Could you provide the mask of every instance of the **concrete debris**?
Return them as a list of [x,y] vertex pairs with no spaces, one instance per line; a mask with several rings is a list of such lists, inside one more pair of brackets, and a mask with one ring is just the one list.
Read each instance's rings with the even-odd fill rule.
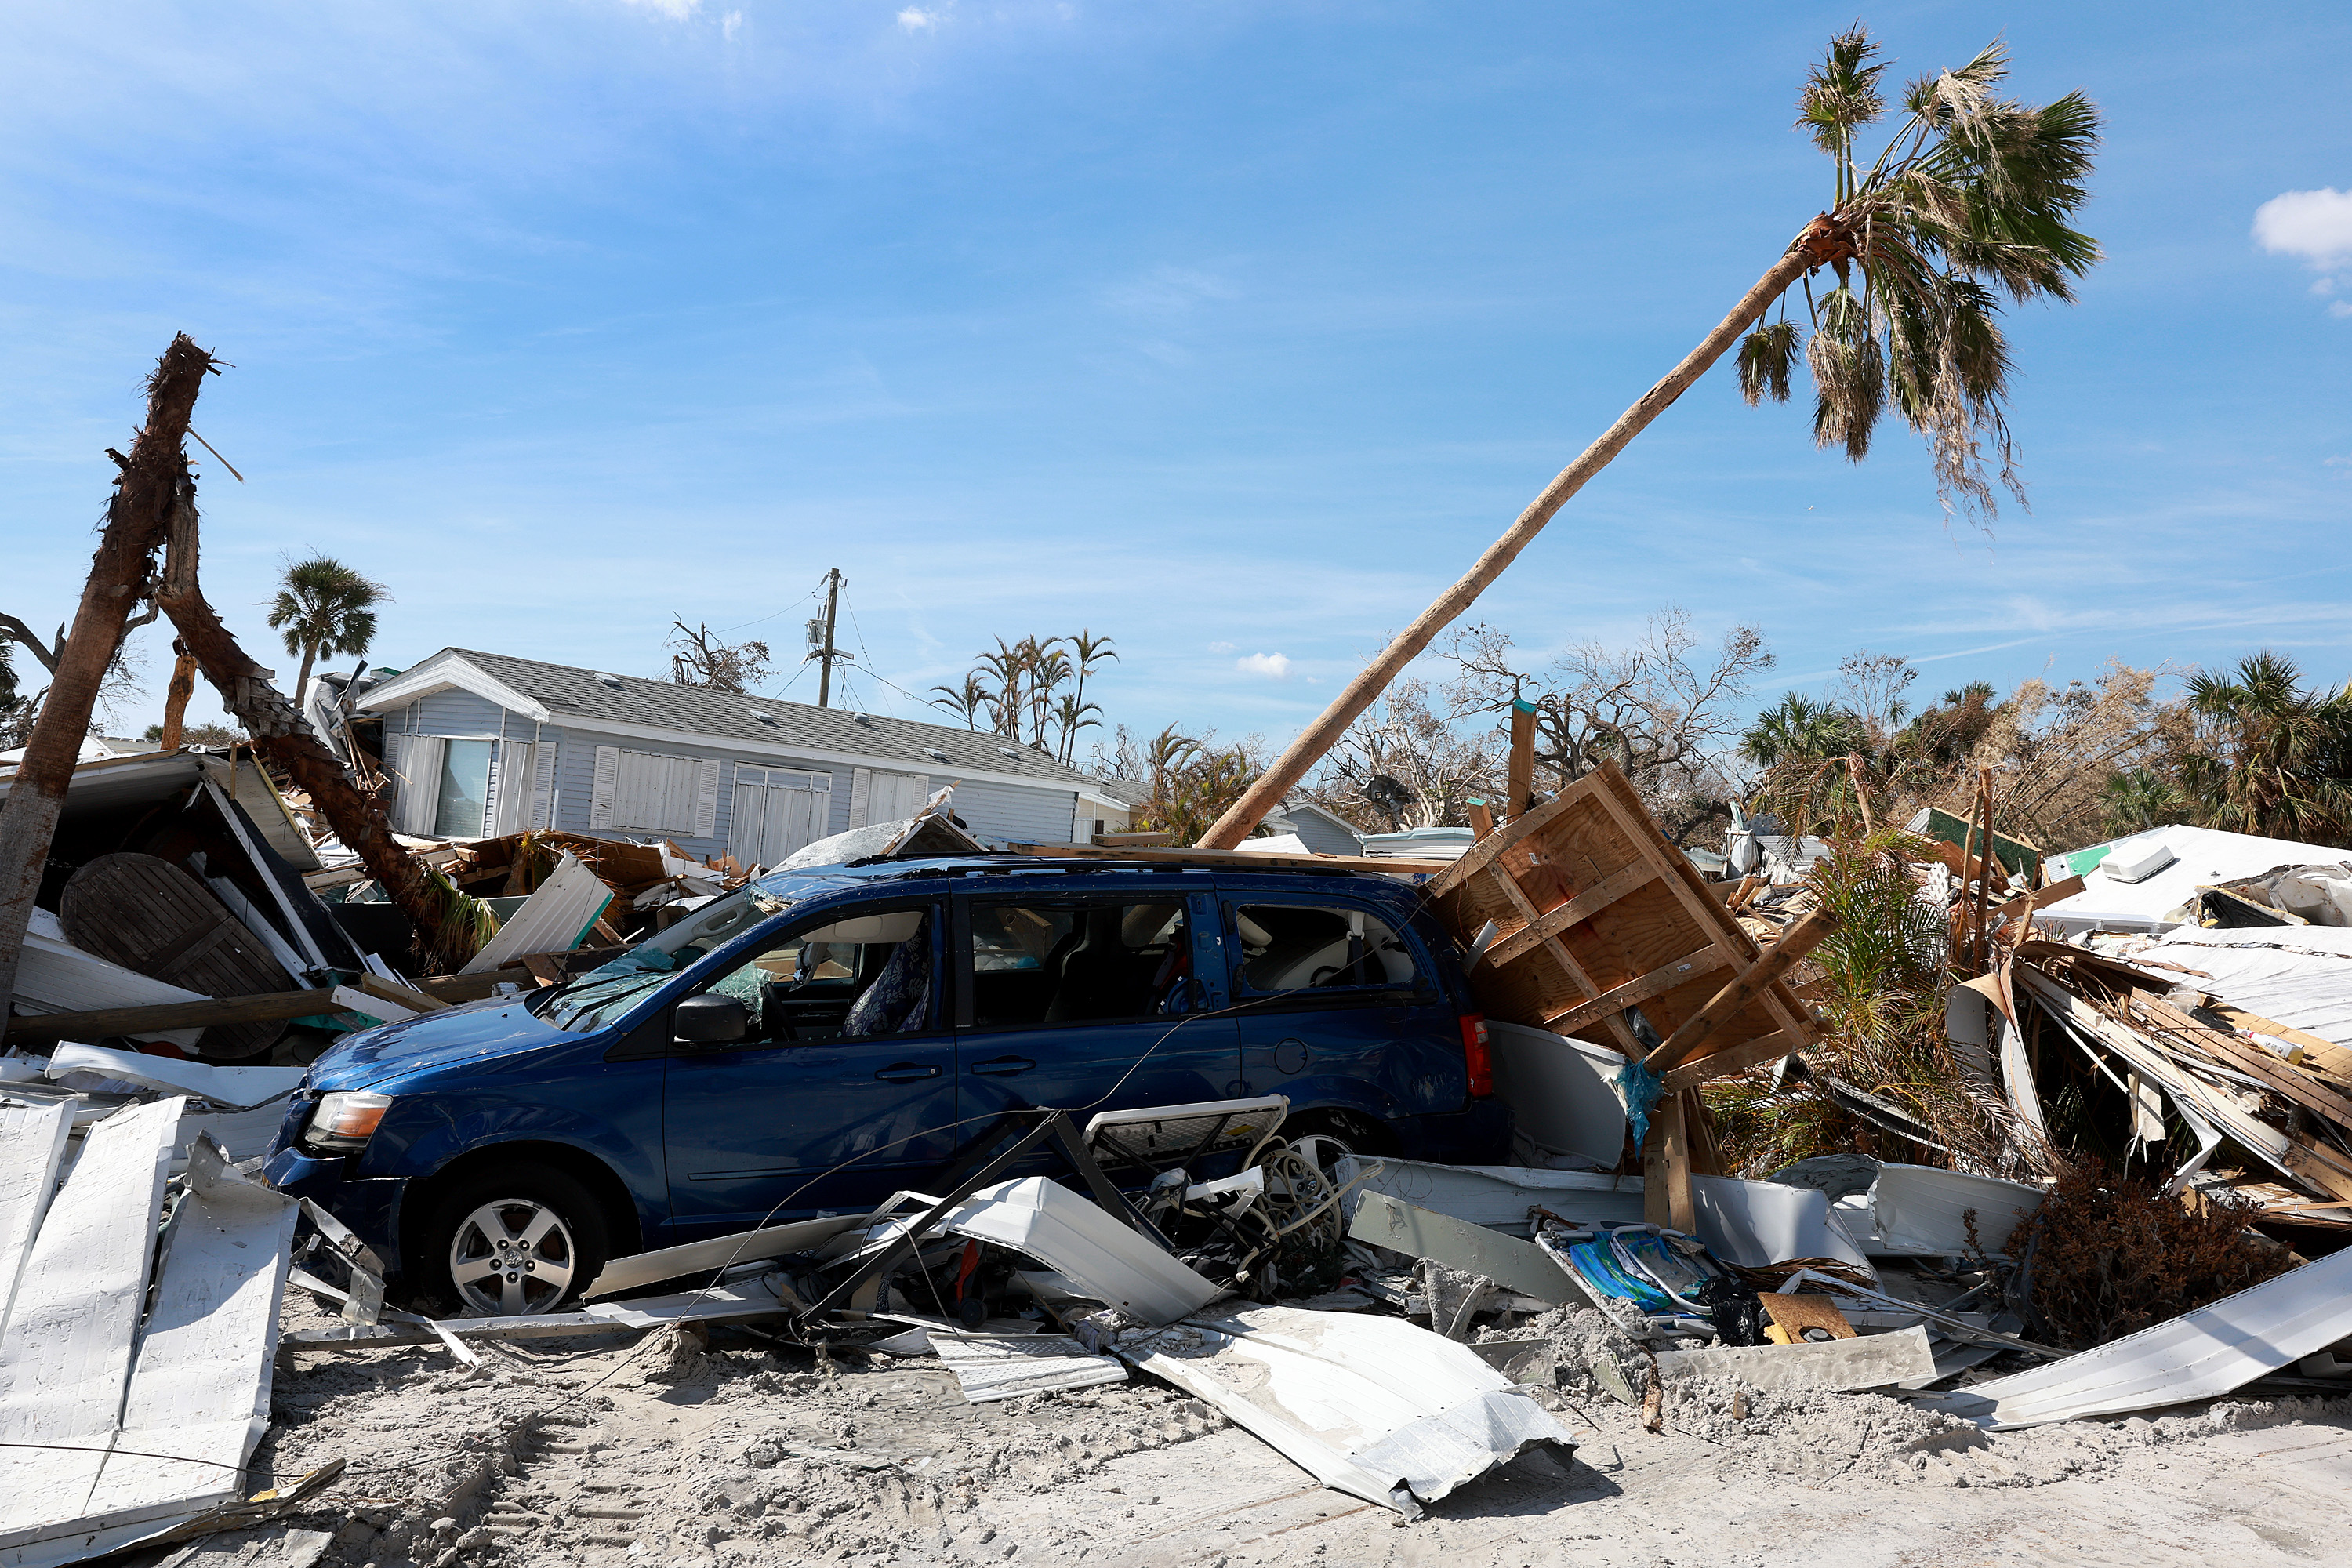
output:
[[1916,1327],[1897,1331],[1833,1340],[1829,1342],[1659,1351],[1655,1361],[1662,1375],[1738,1382],[1754,1389],[1776,1392],[1807,1389],[1834,1392],[1888,1387],[1936,1375],[1937,1368],[1926,1330]]

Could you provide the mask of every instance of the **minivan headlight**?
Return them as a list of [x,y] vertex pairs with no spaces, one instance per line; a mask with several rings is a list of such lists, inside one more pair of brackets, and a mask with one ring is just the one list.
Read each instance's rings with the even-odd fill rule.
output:
[[321,1096],[312,1114],[302,1142],[318,1152],[352,1152],[363,1149],[394,1100],[389,1095],[364,1091],[333,1091]]

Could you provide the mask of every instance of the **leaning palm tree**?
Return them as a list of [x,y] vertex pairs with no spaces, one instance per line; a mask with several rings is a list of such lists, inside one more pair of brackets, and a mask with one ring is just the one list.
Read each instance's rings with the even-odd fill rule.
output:
[[385,589],[332,558],[321,555],[299,562],[289,562],[268,617],[268,626],[281,632],[288,653],[301,658],[300,672],[293,690],[298,705],[303,699],[316,658],[367,652],[378,627],[373,606],[390,597]]
[[[1409,662],[1501,573],[1561,506],[1737,342],[1743,395],[1785,398],[1803,330],[1788,310],[1788,291],[1803,284],[1805,354],[1816,388],[1815,439],[1861,458],[1889,402],[1929,443],[1940,496],[1948,510],[1993,511],[1983,443],[1990,443],[2000,481],[2019,493],[2004,407],[2011,362],[1998,319],[2000,300],[2072,299],[2072,281],[2099,259],[2096,241],[2068,226],[2086,197],[2099,128],[2096,108],[2078,91],[2037,108],[1999,97],[2008,54],[1998,41],[1958,69],[1922,76],[1902,93],[1903,121],[1875,158],[1864,162],[1858,139],[1886,114],[1877,47],[1859,27],[1833,40],[1800,96],[1800,121],[1833,163],[1832,196],[1714,331],[1547,487],[1474,568],[1400,635],[1266,770],[1201,841],[1205,847],[1232,848],[1306,774]],[[1836,281],[1817,297],[1811,279],[1826,268]]]

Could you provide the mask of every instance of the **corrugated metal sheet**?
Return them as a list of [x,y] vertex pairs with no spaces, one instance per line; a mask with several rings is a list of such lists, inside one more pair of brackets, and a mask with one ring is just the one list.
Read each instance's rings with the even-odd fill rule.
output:
[[2277,1024],[2305,1031],[2338,1045],[2352,1047],[2352,930],[2316,926],[2232,930],[2174,929],[2158,945],[2133,956],[2135,962],[2154,959],[2204,972],[2210,978],[2182,974],[2179,981]]

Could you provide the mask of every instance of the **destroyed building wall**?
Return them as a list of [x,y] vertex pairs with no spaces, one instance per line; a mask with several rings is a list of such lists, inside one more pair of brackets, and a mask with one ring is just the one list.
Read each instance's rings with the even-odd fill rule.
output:
[[[394,822],[406,832],[465,837],[543,826],[577,833],[667,837],[698,858],[734,853],[740,861],[773,864],[782,854],[761,853],[762,826],[736,821],[739,804],[764,805],[762,791],[798,783],[778,775],[811,775],[809,819],[789,848],[858,826],[859,773],[866,773],[867,821],[912,814],[930,794],[956,783],[955,811],[975,835],[998,841],[1067,842],[1072,837],[1077,801],[1076,788],[1009,784],[936,770],[922,772],[877,758],[874,767],[682,737],[657,739],[586,725],[544,723],[467,690],[450,689],[427,693],[383,713],[388,762],[396,773],[418,773],[395,784]],[[627,820],[635,814],[596,807],[599,749],[716,764],[689,787],[709,786],[700,816],[693,815],[697,802],[682,799],[665,820]],[[483,827],[470,831],[434,815],[428,799],[415,815],[402,809],[401,791],[437,792],[445,752],[408,766],[395,757],[405,737],[490,742]],[[529,746],[551,746],[552,757],[534,787]],[[537,799],[508,804],[509,790],[529,791]],[[893,794],[887,781],[904,780]]]

